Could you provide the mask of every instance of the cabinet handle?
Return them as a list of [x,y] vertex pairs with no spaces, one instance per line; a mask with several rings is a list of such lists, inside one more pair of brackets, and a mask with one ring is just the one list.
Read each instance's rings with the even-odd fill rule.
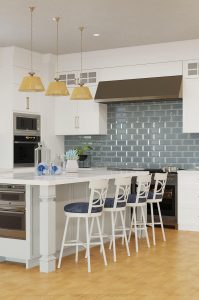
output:
[[75,128],[79,128],[77,126],[77,116],[75,116]]
[[79,115],[77,118],[77,128],[80,128],[79,123]]

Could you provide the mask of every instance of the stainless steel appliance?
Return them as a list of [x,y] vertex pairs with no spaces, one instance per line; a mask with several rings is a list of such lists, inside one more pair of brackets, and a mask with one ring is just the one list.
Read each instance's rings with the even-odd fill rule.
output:
[[130,101],[140,101],[147,100],[145,101],[166,100],[170,100],[175,99],[182,100],[182,78],[181,74],[176,76],[171,76],[155,77],[145,78],[127,79],[123,80],[103,81],[99,81],[95,97],[95,101],[102,103],[108,103]]
[[40,115],[27,114],[19,113],[15,113],[14,112],[13,117],[14,135],[18,135],[22,136],[23,135],[27,135],[40,136]]
[[29,167],[34,166],[34,154],[35,148],[37,148],[40,141],[40,136],[33,136],[25,135],[27,136],[21,135],[23,136],[17,135],[15,135],[14,138],[14,166],[17,167]]
[[17,239],[21,239],[26,240],[26,220],[25,197],[25,186],[21,185],[7,185],[1,184],[0,187],[0,237],[10,238]]

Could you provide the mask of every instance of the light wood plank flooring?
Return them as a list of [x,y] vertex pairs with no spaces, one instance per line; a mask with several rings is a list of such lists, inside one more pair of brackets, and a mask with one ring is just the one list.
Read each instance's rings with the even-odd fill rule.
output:
[[139,253],[135,254],[134,242],[131,242],[131,257],[126,256],[125,247],[122,247],[119,240],[117,244],[117,257],[118,261],[114,264],[110,251],[106,248],[108,263],[107,269],[104,267],[102,258],[99,254],[99,248],[91,249],[91,261],[92,273],[87,274],[87,265],[82,251],[80,255],[80,260],[77,265],[74,260],[74,255],[63,259],[62,268],[53,273],[47,274],[40,274],[37,268],[26,270],[23,265],[10,263],[0,263],[0,299],[11,300],[56,300],[60,299],[69,300],[77,299],[96,300],[108,300],[112,299],[119,300],[127,299],[140,300],[162,300],[166,299],[171,300],[192,300],[199,299],[199,233],[189,232],[183,232],[172,230],[166,230],[167,239],[166,243],[162,242],[160,231],[158,228],[157,233],[157,247],[151,246],[151,250],[147,248],[145,240],[140,241],[139,246]]

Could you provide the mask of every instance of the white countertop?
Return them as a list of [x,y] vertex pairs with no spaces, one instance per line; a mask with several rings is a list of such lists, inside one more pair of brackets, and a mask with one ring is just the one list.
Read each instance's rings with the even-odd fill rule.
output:
[[177,172],[178,174],[189,173],[195,173],[199,172],[199,168],[197,168],[193,169],[181,170],[179,170]]
[[101,179],[113,179],[117,177],[131,176],[135,176],[148,174],[148,172],[138,171],[112,171],[105,168],[94,168],[89,170],[85,169],[81,169],[76,173],[67,173],[59,175],[51,175],[53,176],[46,175],[42,176],[38,176],[33,172],[24,171],[24,169],[18,170],[15,169],[11,170],[0,170],[0,184],[17,184],[40,185],[56,185],[76,183],[85,182]]

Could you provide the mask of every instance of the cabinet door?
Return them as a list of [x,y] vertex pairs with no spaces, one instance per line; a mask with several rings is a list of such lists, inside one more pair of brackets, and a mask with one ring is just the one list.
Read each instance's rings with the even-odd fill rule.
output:
[[[58,96],[55,100],[55,135],[83,135],[102,134],[106,134],[107,124],[107,114],[106,109],[101,109],[102,104],[95,103],[94,100],[71,100],[64,97],[60,99]],[[94,98],[96,87],[89,87]],[[106,108],[106,104],[104,107]]]
[[199,112],[199,63],[191,61],[192,62],[185,62],[183,68],[183,132],[190,133],[198,133],[199,131],[199,121],[198,123]]
[[[40,104],[42,100],[40,99],[45,96],[44,95],[40,93],[31,93],[19,92],[18,90],[19,86],[16,84],[14,84],[14,90],[13,105],[13,109],[14,111],[32,113],[40,113]],[[28,101],[27,99],[28,97]]]
[[[78,134],[82,135],[85,134],[99,134],[99,104],[94,102],[94,100],[79,100],[78,103],[78,110],[77,114],[78,122]],[[90,90],[93,97],[94,98],[96,90],[96,87],[89,87]]]
[[73,101],[68,98],[64,97],[56,97],[55,100],[55,134],[58,135],[73,135],[77,134],[78,127],[77,124],[77,117],[76,119],[77,113],[77,102]]

